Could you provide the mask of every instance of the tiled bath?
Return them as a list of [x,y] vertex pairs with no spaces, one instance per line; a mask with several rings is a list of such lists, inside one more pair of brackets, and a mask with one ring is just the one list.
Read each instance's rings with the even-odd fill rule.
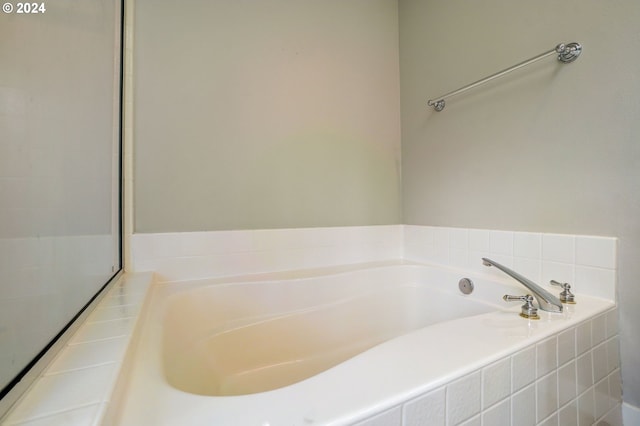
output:
[[[611,238],[470,229],[392,225],[388,226],[209,232],[205,233],[143,234],[132,236],[133,272],[155,271],[158,281],[172,281],[309,268],[403,258],[412,261],[435,263],[504,278],[499,272],[482,266],[480,257],[488,256],[541,283],[551,278],[570,282],[578,295],[582,293],[614,301],[616,278],[616,240]],[[361,421],[361,425],[560,425],[620,425],[621,380],[618,347],[616,308],[503,358],[438,388]],[[49,424],[53,421],[63,421],[70,425],[111,424],[104,416],[115,396],[111,394],[124,356],[125,344],[130,340],[145,291],[151,279],[151,274],[137,274],[113,288],[40,379],[6,420],[6,424]],[[75,392],[87,379],[91,379],[91,392]]]
[[605,313],[517,352],[481,369],[361,422],[357,426],[403,426],[436,425],[492,426],[509,425],[519,426],[622,425],[621,410],[621,383],[617,328],[617,308]]

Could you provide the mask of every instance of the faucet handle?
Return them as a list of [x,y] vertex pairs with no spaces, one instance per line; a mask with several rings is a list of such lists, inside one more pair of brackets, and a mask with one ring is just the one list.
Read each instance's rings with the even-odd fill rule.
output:
[[568,283],[561,283],[555,280],[551,280],[550,283],[551,285],[562,288],[564,290],[560,293],[559,298],[562,303],[571,304],[575,304],[575,296],[570,290],[572,286]]
[[502,300],[509,301],[522,301],[526,302],[521,306],[521,311],[520,316],[524,318],[531,319],[541,319],[537,313],[537,308],[533,304],[534,299],[532,295],[528,294],[524,296],[504,295]]

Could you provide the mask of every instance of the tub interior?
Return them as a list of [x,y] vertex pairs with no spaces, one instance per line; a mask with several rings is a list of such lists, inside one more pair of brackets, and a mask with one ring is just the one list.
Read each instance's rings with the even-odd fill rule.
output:
[[284,281],[244,283],[210,286],[182,292],[173,296],[168,304],[163,326],[163,362],[165,377],[171,386],[189,393],[212,396],[244,395],[277,389],[311,377],[391,339],[439,322],[496,311],[500,306],[460,293],[457,289],[457,280],[449,279],[446,283],[423,282],[394,271],[380,270],[366,273]]

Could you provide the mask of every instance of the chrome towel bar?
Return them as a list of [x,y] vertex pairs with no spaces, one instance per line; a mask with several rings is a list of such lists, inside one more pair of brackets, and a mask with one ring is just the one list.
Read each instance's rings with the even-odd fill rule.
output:
[[503,70],[475,82],[453,91],[449,92],[434,99],[428,100],[427,105],[433,107],[437,111],[442,111],[445,106],[445,99],[457,95],[475,87],[531,64],[539,60],[555,54],[557,54],[557,58],[560,62],[569,63],[577,59],[582,50],[582,46],[578,43],[573,42],[566,44],[558,44],[555,48]]

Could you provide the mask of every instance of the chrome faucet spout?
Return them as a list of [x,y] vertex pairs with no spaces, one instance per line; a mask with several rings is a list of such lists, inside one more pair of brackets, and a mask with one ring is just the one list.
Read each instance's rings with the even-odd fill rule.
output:
[[540,309],[545,311],[558,313],[562,312],[563,308],[561,301],[558,298],[527,278],[508,268],[488,258],[482,258],[483,264],[488,267],[493,266],[510,276],[520,283],[532,292],[538,303]]

